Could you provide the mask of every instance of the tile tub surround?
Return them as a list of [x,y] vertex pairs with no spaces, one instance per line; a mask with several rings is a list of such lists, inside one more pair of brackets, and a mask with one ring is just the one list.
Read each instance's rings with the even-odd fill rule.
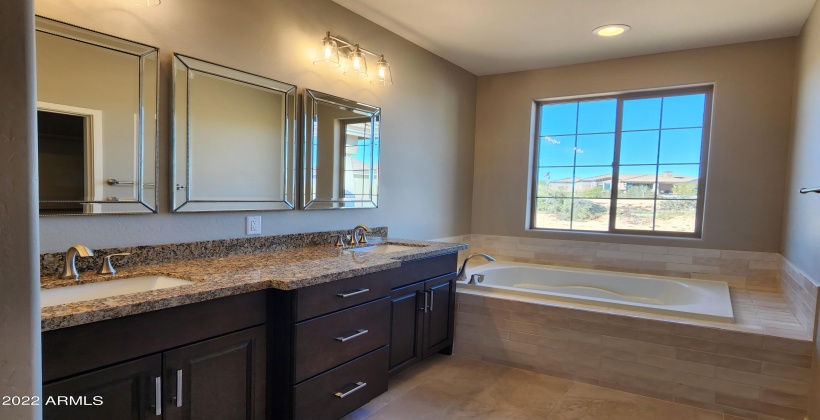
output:
[[[387,242],[424,246],[388,254],[357,253],[327,245],[315,246],[217,258],[204,258],[124,268],[114,276],[100,276],[92,273],[81,273],[81,283],[150,275],[161,275],[195,281],[195,284],[75,303],[46,307],[41,310],[41,330],[45,331],[162,309],[233,295],[271,288],[290,290],[398,267],[405,261],[450,253],[466,248],[466,244],[459,244],[384,238]],[[72,280],[60,280],[55,277],[41,278],[42,287],[47,288],[78,284]]]
[[457,296],[456,335],[455,353],[459,355],[688,405],[750,419],[804,419],[809,399],[813,344],[810,339],[800,340],[665,320],[622,314],[615,311],[598,311],[566,305],[550,305],[490,297],[471,292],[458,291]]
[[[76,264],[79,271],[92,271],[99,268],[105,255],[129,252],[129,256],[116,259],[116,267],[126,267],[207,258],[216,258],[279,250],[283,250],[330,244],[334,243],[336,236],[340,234],[346,235],[350,232],[344,229],[335,231],[328,231],[268,236],[259,236],[195,242],[99,249],[93,249],[95,256],[87,258],[78,258]],[[40,254],[41,276],[53,276],[60,273],[64,264],[65,252]],[[385,238],[388,234],[388,227],[375,227],[367,234],[369,238]]]
[[786,301],[790,306],[796,318],[805,328],[814,331],[817,320],[818,297],[820,294],[820,282],[815,282],[804,273],[795,267],[791,262],[784,258],[780,275],[780,287],[783,292]]
[[[709,280],[725,281],[729,284],[736,315],[736,323],[771,334],[801,339],[812,334],[816,310],[818,288],[779,254],[769,253],[691,248],[647,246],[474,234],[441,239],[469,243],[471,248],[459,254],[461,260],[471,253],[482,252],[492,255],[499,260],[593,269]],[[794,273],[795,282],[785,283],[786,273]],[[690,271],[678,271],[685,268]]]
[[740,286],[777,289],[782,257],[777,253],[657,246],[633,245],[609,243],[472,234],[469,238],[470,252],[485,252],[501,260],[636,273],[709,280],[725,281],[732,286]]

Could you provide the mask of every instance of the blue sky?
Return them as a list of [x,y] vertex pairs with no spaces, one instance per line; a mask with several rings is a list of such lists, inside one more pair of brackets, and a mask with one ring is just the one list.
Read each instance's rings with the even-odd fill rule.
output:
[[[661,163],[660,172],[670,171],[680,175],[697,177],[699,173],[703,112],[705,97],[704,93],[660,98],[624,100],[620,164],[621,174],[634,173],[655,173],[655,163]],[[572,176],[572,168],[556,168],[556,166],[593,165],[598,167],[577,169],[576,176],[584,177],[610,173],[614,153],[617,99],[546,105],[541,108],[541,122],[539,166],[548,167],[540,170],[539,179],[545,179],[542,175],[549,172],[552,180]]]

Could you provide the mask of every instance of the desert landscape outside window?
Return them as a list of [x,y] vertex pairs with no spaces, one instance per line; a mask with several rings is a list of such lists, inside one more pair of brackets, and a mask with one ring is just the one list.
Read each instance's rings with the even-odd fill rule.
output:
[[660,90],[566,100],[536,102],[536,126],[531,218],[530,226],[534,229],[585,231],[699,237],[701,232],[712,95],[712,85],[687,88]]

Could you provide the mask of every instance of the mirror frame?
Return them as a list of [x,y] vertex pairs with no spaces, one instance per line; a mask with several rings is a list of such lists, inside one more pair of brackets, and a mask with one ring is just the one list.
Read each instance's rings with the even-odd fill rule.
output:
[[[370,138],[371,144],[375,143],[375,139],[380,139],[381,108],[328,94],[314,90],[306,89],[304,95],[303,130],[302,148],[303,152],[302,161],[302,210],[309,210],[370,209],[370,208],[378,208],[378,186],[374,193],[372,182],[378,169],[374,170],[371,160],[370,176],[371,182],[371,191],[368,199],[360,200],[336,199],[320,199],[311,197],[311,175],[314,169],[311,163],[311,157],[312,153],[311,144],[315,135],[314,128],[317,121],[317,107],[321,104],[344,108],[363,117],[369,118],[373,127]],[[344,203],[362,203],[357,206],[344,206]],[[323,205],[332,205],[332,207],[320,207]]]
[[[118,181],[114,179],[107,180],[108,185],[136,186],[137,198],[112,201],[104,200],[40,200],[39,203],[66,203],[81,204],[85,206],[102,205],[110,206],[141,205],[146,211],[116,211],[81,213],[41,214],[40,217],[154,214],[158,213],[159,195],[158,189],[159,171],[159,122],[158,118],[160,111],[160,53],[158,48],[145,44],[81,27],[35,14],[35,31],[134,56],[139,58],[139,116],[138,133],[137,178],[133,181]],[[145,134],[154,135],[154,183],[144,183],[145,155]],[[153,121],[154,132],[146,133],[145,92],[151,89],[155,98]],[[155,73],[155,86],[146,86],[145,75],[149,70]],[[146,65],[146,58],[154,53],[156,65]],[[43,103],[38,99],[38,110],[48,110],[51,104]],[[144,193],[147,188],[153,189],[153,194]],[[146,202],[146,198],[153,198],[153,204]],[[92,120],[91,125],[100,123]],[[60,108],[71,108],[65,105]]]
[[[296,208],[296,197],[298,193],[298,144],[296,136],[297,110],[297,86],[283,82],[181,54],[174,52],[172,71],[172,131],[171,175],[170,191],[172,212],[178,213],[191,212],[258,211],[292,210]],[[283,197],[279,200],[202,200],[192,199],[189,186],[191,177],[191,163],[190,146],[191,142],[190,117],[190,94],[186,86],[185,110],[177,109],[178,81],[179,66],[183,66],[187,77],[191,77],[196,72],[226,79],[236,83],[244,84],[284,95],[283,155],[282,169],[284,173]],[[186,185],[182,185],[177,164],[179,143],[182,139],[178,138],[178,118],[185,118],[186,132],[185,142],[186,146],[185,173]],[[176,191],[185,189],[185,199],[177,199]],[[211,205],[223,203],[222,207]]]

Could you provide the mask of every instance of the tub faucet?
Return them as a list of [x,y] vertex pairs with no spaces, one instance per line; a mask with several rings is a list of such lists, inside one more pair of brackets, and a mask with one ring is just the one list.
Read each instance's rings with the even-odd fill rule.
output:
[[64,279],[79,279],[79,275],[76,266],[76,256],[85,257],[89,257],[94,255],[92,250],[80,244],[77,244],[70,247],[66,252],[64,269],[59,278]]
[[488,261],[496,261],[494,258],[487,254],[481,253],[475,253],[468,256],[464,261],[456,276],[456,281],[461,281],[465,279],[466,275],[465,274],[467,262],[474,257],[478,257],[479,256],[484,258]]
[[357,225],[351,232],[349,243],[350,246],[354,246],[358,244],[366,244],[368,243],[364,232],[371,232],[371,229],[364,225]]

